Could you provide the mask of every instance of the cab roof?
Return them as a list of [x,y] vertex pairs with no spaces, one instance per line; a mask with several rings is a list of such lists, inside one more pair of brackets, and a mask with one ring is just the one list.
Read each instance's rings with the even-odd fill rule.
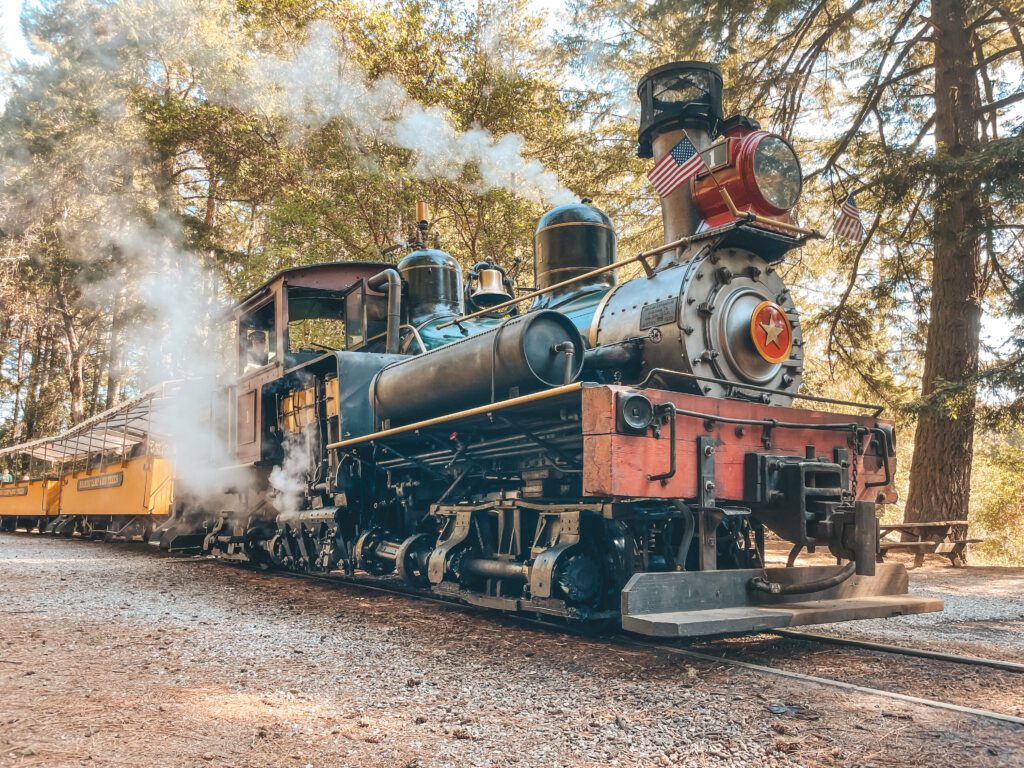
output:
[[357,261],[321,263],[288,268],[277,273],[263,284],[235,304],[230,313],[237,314],[255,302],[272,293],[283,290],[285,286],[301,287],[321,290],[340,291],[346,290],[361,279],[367,279],[387,268],[394,268],[393,264],[382,262]]

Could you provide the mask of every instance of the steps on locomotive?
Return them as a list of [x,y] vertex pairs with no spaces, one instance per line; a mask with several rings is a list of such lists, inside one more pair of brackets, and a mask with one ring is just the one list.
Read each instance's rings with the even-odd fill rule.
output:
[[634,575],[623,589],[621,597],[621,619],[623,630],[649,636],[682,638],[714,634],[749,632],[777,628],[862,619],[873,619],[943,610],[942,600],[909,596],[907,569],[901,564],[878,565],[875,576],[853,576],[837,586],[815,593],[800,595],[777,595],[751,590],[748,585],[752,579],[760,577],[783,584],[805,583],[828,577],[838,569],[833,566],[816,566],[699,572],[643,573]]
[[197,530],[195,524],[182,520],[176,513],[151,532],[147,540],[150,545],[159,547],[163,551],[179,554],[196,554],[201,551],[207,532],[205,528]]

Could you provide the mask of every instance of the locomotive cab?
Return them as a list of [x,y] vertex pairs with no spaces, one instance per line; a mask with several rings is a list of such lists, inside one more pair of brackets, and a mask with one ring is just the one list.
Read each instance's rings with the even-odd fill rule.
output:
[[276,451],[273,427],[278,421],[277,404],[273,397],[273,384],[283,378],[286,370],[299,368],[342,348],[357,349],[365,345],[368,330],[375,337],[383,330],[386,298],[368,289],[366,281],[387,268],[387,264],[356,263],[352,264],[326,264],[295,268],[281,272],[237,304],[230,315],[236,329],[237,378],[228,389],[230,419],[227,438],[228,451],[239,465],[253,465],[262,461],[271,461]]

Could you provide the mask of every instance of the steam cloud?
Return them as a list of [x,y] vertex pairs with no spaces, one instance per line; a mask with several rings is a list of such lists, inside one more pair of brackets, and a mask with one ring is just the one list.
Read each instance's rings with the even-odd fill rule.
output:
[[[238,21],[232,4],[217,0],[164,0],[155,7],[145,0],[129,0],[119,3],[72,3],[74,19],[68,17],[64,52],[37,36],[45,55],[24,66],[21,76],[33,93],[79,91],[99,120],[81,135],[61,138],[57,153],[42,162],[11,136],[0,136],[6,160],[0,171],[0,225],[32,242],[47,224],[39,211],[64,208],[78,212],[60,223],[60,238],[67,251],[84,263],[115,255],[119,268],[106,282],[83,284],[83,301],[108,306],[123,294],[145,311],[129,332],[130,356],[143,373],[142,386],[166,379],[187,379],[191,385],[162,418],[174,428],[172,445],[178,477],[199,493],[211,492],[224,481],[211,468],[228,463],[227,448],[211,422],[209,406],[224,359],[209,329],[218,310],[210,277],[196,255],[183,246],[181,227],[170,213],[155,213],[125,180],[149,163],[149,151],[125,94],[141,85],[163,87],[163,61],[187,61],[205,74],[202,99],[281,117],[298,130],[295,138],[334,119],[343,120],[354,135],[368,135],[414,152],[414,173],[421,178],[458,178],[469,164],[480,170],[479,191],[499,187],[528,199],[549,204],[572,202],[575,198],[539,162],[523,157],[524,139],[515,135],[497,137],[482,128],[459,132],[445,109],[420,105],[392,78],[371,81],[330,27],[321,23],[310,28],[306,42],[284,57],[256,52]],[[285,497],[293,493],[309,468],[289,460],[273,479],[272,487]],[[214,45],[205,41],[203,25],[225,25]],[[68,107],[58,94],[54,114]],[[187,183],[202,186],[203,179],[192,176]],[[21,253],[6,260],[27,258]]]
[[415,173],[422,178],[457,178],[468,164],[479,167],[482,190],[499,187],[536,202],[558,205],[575,202],[575,196],[536,160],[523,157],[524,139],[514,133],[499,138],[482,128],[459,132],[447,110],[437,106],[425,107],[412,99],[402,86],[389,76],[373,82],[326,23],[312,25],[307,42],[287,58],[250,54],[246,68],[249,88],[228,93],[224,97],[240,106],[286,117],[294,123],[312,128],[334,119],[344,119],[355,132],[377,135],[383,141],[415,152]]
[[307,432],[296,434],[288,432],[283,440],[282,447],[284,455],[283,461],[271,471],[268,481],[273,493],[275,507],[281,512],[298,512],[300,499],[306,489],[306,482],[309,471],[310,441]]

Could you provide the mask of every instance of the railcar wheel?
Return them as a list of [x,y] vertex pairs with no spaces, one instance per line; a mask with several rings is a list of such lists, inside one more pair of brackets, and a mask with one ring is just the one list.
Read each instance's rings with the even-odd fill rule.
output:
[[427,561],[436,541],[436,536],[424,533],[411,536],[400,545],[396,558],[396,569],[397,575],[410,585],[422,587],[429,586],[429,580],[427,574]]

